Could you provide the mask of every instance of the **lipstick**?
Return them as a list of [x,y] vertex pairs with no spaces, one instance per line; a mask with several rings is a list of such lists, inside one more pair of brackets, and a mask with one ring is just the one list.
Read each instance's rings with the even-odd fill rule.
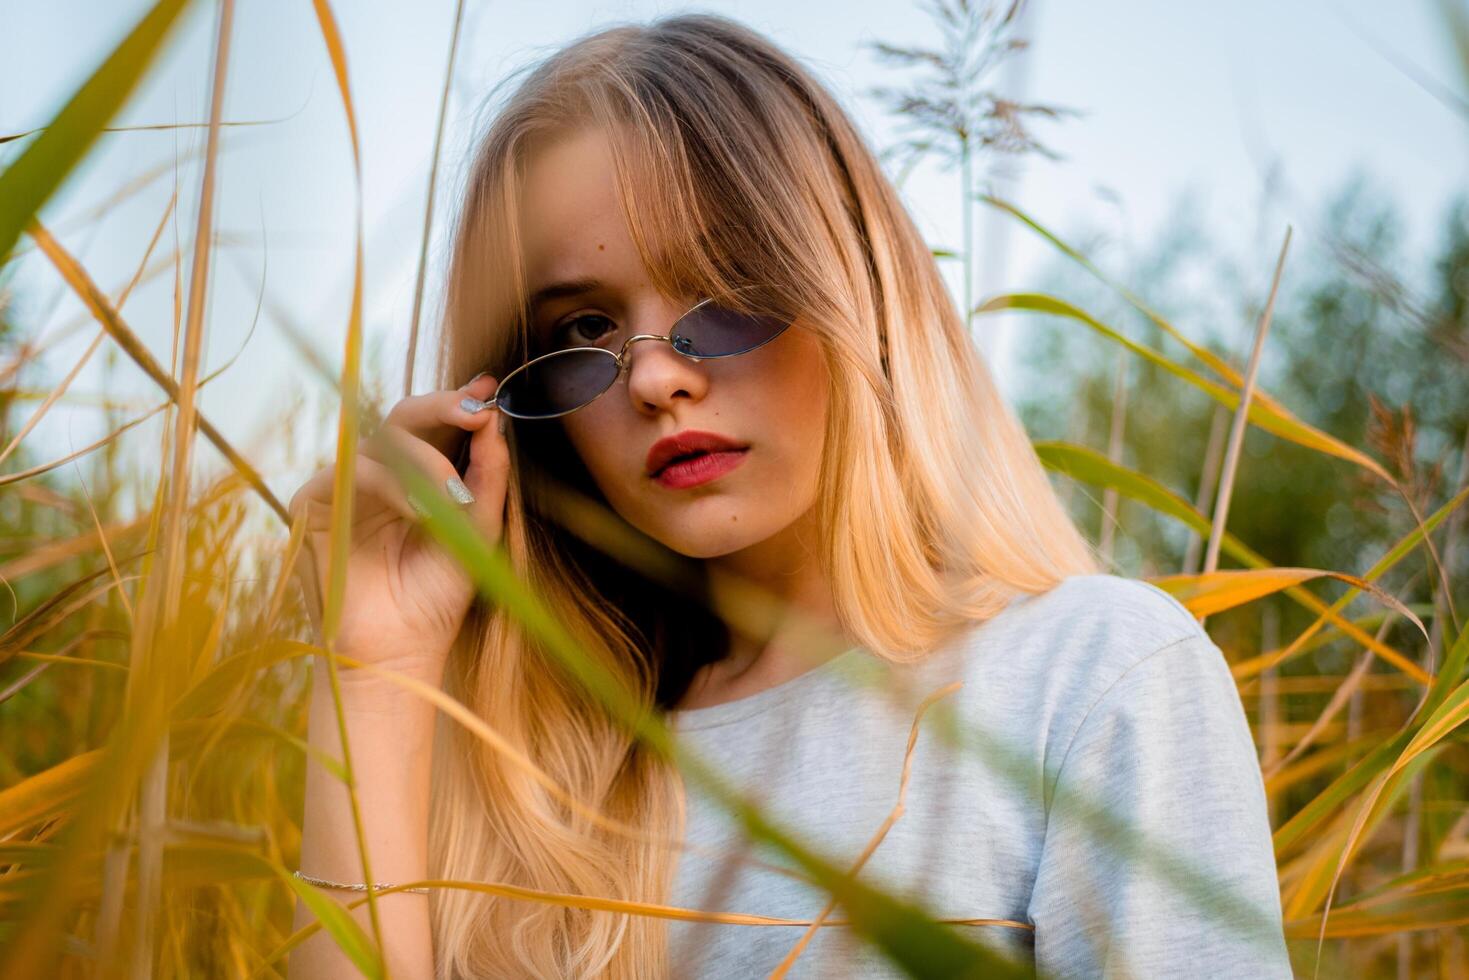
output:
[[654,478],[655,482],[668,489],[683,489],[708,483],[732,471],[743,462],[748,450],[740,449],[705,453],[668,464]]
[[648,476],[668,489],[691,487],[716,479],[738,466],[749,447],[719,433],[689,429],[657,440],[649,450],[645,462]]

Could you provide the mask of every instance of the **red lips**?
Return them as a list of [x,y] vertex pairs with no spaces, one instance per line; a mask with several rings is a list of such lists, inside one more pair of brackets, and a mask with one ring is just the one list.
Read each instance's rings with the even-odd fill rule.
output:
[[695,430],[688,430],[657,440],[650,449],[646,459],[646,472],[651,477],[656,477],[669,463],[682,456],[700,452],[715,452],[746,449],[746,445],[715,433]]

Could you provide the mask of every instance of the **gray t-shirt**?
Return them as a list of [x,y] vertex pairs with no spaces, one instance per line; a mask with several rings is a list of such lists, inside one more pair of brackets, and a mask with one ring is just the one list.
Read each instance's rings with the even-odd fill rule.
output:
[[[806,843],[849,868],[894,808],[917,702],[955,679],[963,686],[933,703],[920,723],[904,811],[864,867],[859,879],[920,903],[936,918],[1007,920],[1034,927],[954,925],[963,936],[1035,965],[1043,977],[1290,977],[1262,776],[1242,705],[1221,652],[1181,603],[1152,584],[1107,574],[1072,576],[1045,594],[1018,597],[1001,613],[918,664],[893,666],[861,649],[851,650],[789,681],[732,702],[669,714],[684,743]],[[810,920],[826,905],[827,893],[778,871],[689,850],[679,863],[672,902],[683,907]],[[675,977],[762,977],[776,967],[806,930],[800,925],[741,925],[671,921],[668,933]],[[899,977],[903,971],[843,925],[822,927],[791,969],[790,977]],[[736,825],[689,780],[687,840],[692,844],[789,868],[796,866],[762,845],[748,846]],[[945,744],[940,710],[944,705],[961,745]]]

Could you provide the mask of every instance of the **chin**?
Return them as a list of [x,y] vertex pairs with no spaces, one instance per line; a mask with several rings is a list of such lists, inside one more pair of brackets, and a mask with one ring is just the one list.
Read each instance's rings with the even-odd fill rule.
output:
[[639,529],[672,550],[686,557],[700,559],[717,558],[743,550],[767,538],[772,532],[746,515],[726,512],[716,515],[692,514],[677,522],[658,521],[638,523]]
[[706,533],[687,534],[676,531],[661,530],[652,535],[667,547],[686,557],[700,559],[718,558],[741,550],[761,540],[759,536],[744,534],[732,534],[728,533],[717,535]]

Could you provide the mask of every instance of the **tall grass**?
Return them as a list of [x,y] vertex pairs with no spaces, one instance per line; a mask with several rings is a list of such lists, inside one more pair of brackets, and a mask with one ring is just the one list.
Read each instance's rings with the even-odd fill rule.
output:
[[[129,291],[143,277],[175,201],[142,247],[136,276],[112,298],[37,215],[141,80],[186,4],[161,0],[44,129],[0,172],[0,253],[12,264],[25,237],[100,329],[84,360],[105,342],[140,367],[158,388],[159,409],[105,407],[112,434],[68,456],[24,439],[77,373],[44,392],[24,392],[13,383],[41,355],[17,323],[6,332],[0,519],[9,534],[0,569],[18,608],[0,646],[0,976],[276,976],[305,935],[324,928],[368,976],[385,976],[377,917],[364,930],[345,909],[354,904],[293,878],[300,842],[309,663],[322,654],[335,695],[339,671],[370,669],[335,653],[350,513],[336,508],[321,634],[313,634],[292,572],[305,538],[247,458],[199,410],[203,309],[213,252],[209,224],[233,6],[224,0],[216,23],[211,117],[198,198],[199,227],[186,290],[180,252],[168,257],[188,310],[178,309],[179,367],[164,368],[122,316]],[[1253,702],[1268,671],[1290,662],[1298,671],[1274,677],[1268,770],[1287,932],[1302,973],[1384,975],[1398,966],[1399,936],[1410,935],[1408,968],[1425,975],[1462,976],[1469,911],[1469,817],[1435,811],[1410,821],[1413,781],[1435,779],[1435,801],[1469,793],[1462,723],[1469,719],[1468,648],[1447,571],[1462,534],[1466,480],[1424,513],[1387,465],[1305,422],[1255,383],[1256,357],[1241,371],[1113,284],[1184,350],[1178,358],[1141,344],[1077,307],[1040,293],[996,296],[975,309],[1045,312],[1115,342],[1120,355],[1149,361],[1235,419],[1230,447],[1251,424],[1402,492],[1417,526],[1365,569],[1279,568],[1226,530],[1226,504],[1238,473],[1227,459],[1198,461],[1221,475],[1212,512],[1111,455],[1064,442],[1037,443],[1036,450],[1057,477],[1107,489],[1191,530],[1208,546],[1205,570],[1153,578],[1201,618],[1281,594],[1316,616],[1307,631],[1257,650],[1227,650],[1242,693]],[[479,591],[524,625],[642,739],[670,755],[756,839],[783,855],[832,899],[790,951],[794,963],[815,928],[855,928],[915,976],[1005,976],[1025,973],[908,901],[877,891],[855,875],[901,814],[907,771],[894,772],[894,810],[855,863],[813,851],[687,752],[580,649],[486,540],[402,461],[397,469],[428,507],[427,529],[469,569]],[[336,500],[351,500],[350,448],[382,415],[362,386],[362,217],[360,158],[347,53],[328,2],[314,0],[317,22],[353,142],[357,229],[352,300],[336,371],[302,348],[314,371],[329,371],[338,397]],[[1097,834],[1235,922],[1252,916],[1192,870],[1189,855],[1164,852],[1096,804],[1089,817]],[[501,898],[712,921],[791,924],[750,909],[718,913],[509,888],[494,882],[397,882],[396,887],[468,888]],[[646,575],[660,574],[592,501],[566,497],[563,520]],[[1006,770],[1006,743],[983,730],[959,728],[935,691],[914,723]],[[136,426],[161,410],[169,420],[150,479],[128,486],[116,465]],[[407,677],[388,676],[502,752],[492,722]],[[1344,675],[1312,673],[1305,655],[1331,641],[1361,651],[1361,668]],[[760,621],[773,600],[745,583],[726,582],[722,613]],[[1405,561],[1422,565],[1430,603],[1407,603],[1379,583]],[[1010,203],[989,199],[1094,275],[1106,276],[1081,253]],[[200,436],[219,449],[226,464],[190,493]],[[1409,698],[1410,711],[1357,710],[1355,726],[1340,720],[1363,696]],[[318,759],[352,787],[354,759]],[[294,902],[310,906],[316,922],[292,933]],[[1315,591],[1327,579],[1350,587],[1332,603]],[[1384,640],[1396,620],[1411,624],[1407,643]],[[274,522],[264,542],[247,531],[262,518]],[[1404,867],[1406,834],[1421,841]],[[365,880],[372,879],[369,848],[361,847]],[[86,479],[64,479],[63,458]],[[18,428],[13,416],[36,403]]]

